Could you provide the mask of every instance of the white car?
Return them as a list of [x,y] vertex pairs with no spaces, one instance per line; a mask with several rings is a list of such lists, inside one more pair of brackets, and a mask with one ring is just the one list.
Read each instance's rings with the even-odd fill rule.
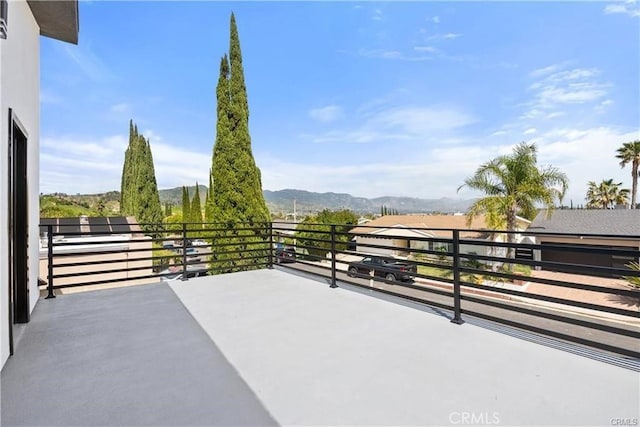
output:
[[206,246],[207,244],[204,240],[200,239],[197,239],[192,241],[192,246]]

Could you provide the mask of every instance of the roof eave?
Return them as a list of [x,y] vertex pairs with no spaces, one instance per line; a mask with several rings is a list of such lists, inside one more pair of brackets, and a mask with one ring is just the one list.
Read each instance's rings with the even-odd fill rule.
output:
[[40,34],[44,36],[74,44],[78,44],[79,22],[78,0],[53,0],[49,1],[33,0],[27,0],[33,15],[40,28]]

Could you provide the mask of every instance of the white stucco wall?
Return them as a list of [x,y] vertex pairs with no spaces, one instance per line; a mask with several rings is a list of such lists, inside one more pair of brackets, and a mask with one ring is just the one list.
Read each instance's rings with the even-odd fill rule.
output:
[[39,256],[39,129],[40,108],[39,104],[40,74],[39,58],[40,51],[39,28],[25,0],[13,0],[8,2],[8,38],[0,41],[0,235],[0,365],[4,365],[9,355],[8,282],[8,138],[8,109],[12,108],[28,134],[28,146],[29,236],[29,267],[30,307],[34,308],[39,296],[37,284]]

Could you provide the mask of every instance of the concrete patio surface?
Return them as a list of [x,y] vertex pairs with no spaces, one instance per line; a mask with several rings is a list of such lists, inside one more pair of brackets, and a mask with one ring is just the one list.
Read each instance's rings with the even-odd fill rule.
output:
[[437,311],[410,304],[396,304],[343,288],[331,289],[325,284],[280,271],[260,270],[192,280],[171,284],[173,290],[278,422],[283,425],[447,425],[460,424],[461,417],[475,417],[475,424],[530,425],[611,425],[611,419],[637,419],[640,409],[640,375],[636,372],[489,330],[472,324],[453,325]]
[[535,342],[532,334],[491,327],[471,319],[465,325],[450,324],[447,312],[344,285],[333,290],[324,282],[277,270],[258,270],[175,282],[81,293],[40,301],[2,372],[1,420],[3,426],[20,425],[217,425],[347,425],[358,426],[385,425],[612,425],[612,420],[637,420],[640,412],[640,373],[634,370]]
[[107,425],[120,426],[147,425],[151,426],[172,425],[180,426],[211,425],[276,425],[275,421],[254,394],[191,316],[166,284],[145,285],[65,295],[49,300],[40,300],[33,313],[31,322],[24,326],[14,354],[2,369],[0,421],[2,426],[88,426]]

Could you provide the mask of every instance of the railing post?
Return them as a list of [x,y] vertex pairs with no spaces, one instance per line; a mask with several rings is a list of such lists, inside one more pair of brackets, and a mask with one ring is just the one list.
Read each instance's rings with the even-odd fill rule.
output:
[[331,226],[331,283],[330,288],[337,288],[336,279],[336,227],[333,223]]
[[187,255],[186,256],[187,242],[187,226],[186,222],[183,222],[182,227],[182,266],[183,270],[182,274],[181,281],[186,281],[188,280],[187,273],[187,263],[186,259]]
[[464,323],[461,317],[461,301],[460,278],[460,257],[459,234],[459,230],[455,229],[453,232],[453,276],[454,284],[453,282],[454,306],[454,317],[450,322],[460,325]]
[[273,269],[273,253],[274,249],[273,240],[273,223],[269,221],[269,238],[268,267],[269,269]]
[[47,288],[48,294],[45,299],[50,299],[55,298],[53,286],[53,232],[53,227],[51,224],[47,226],[47,251],[48,273],[48,279]]

